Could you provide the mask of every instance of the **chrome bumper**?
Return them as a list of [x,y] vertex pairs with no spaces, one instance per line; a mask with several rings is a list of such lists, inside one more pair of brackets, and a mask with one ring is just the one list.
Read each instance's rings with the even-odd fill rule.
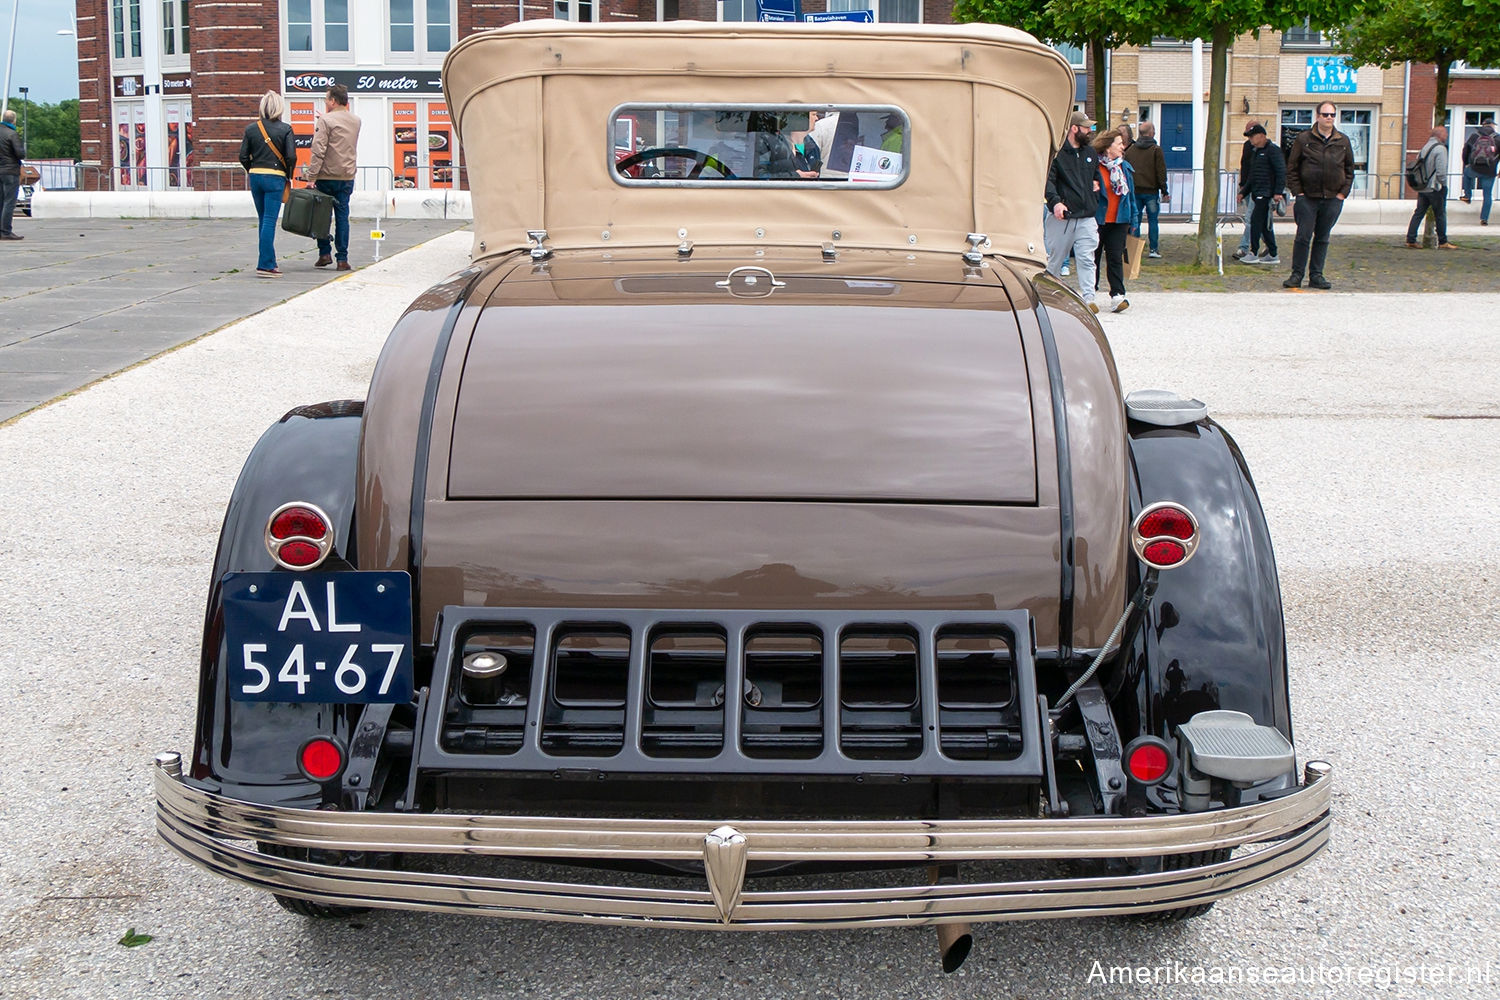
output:
[[[792,929],[1052,918],[1140,912],[1201,904],[1258,886],[1301,866],[1327,844],[1330,823],[1331,767],[1321,761],[1307,764],[1303,788],[1278,799],[1231,809],[1172,816],[1013,820],[804,822],[748,821],[724,825],[694,821],[332,812],[270,807],[229,799],[184,783],[177,754],[162,754],[157,761],[158,831],[174,850],[211,871],[255,887],[325,903],[598,923],[663,925],[709,929]],[[983,861],[1151,857],[1254,845],[1223,863],[1156,873],[1021,881],[767,891],[746,888],[747,862],[851,862],[944,865]],[[435,872],[331,866],[264,855],[242,845],[254,841],[322,850],[432,855],[605,861],[702,860],[709,884],[698,890],[525,880]]]

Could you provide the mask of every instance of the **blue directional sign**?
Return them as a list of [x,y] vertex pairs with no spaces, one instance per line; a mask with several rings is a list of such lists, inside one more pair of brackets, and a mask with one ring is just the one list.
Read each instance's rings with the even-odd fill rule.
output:
[[1356,69],[1349,64],[1347,57],[1341,56],[1315,56],[1306,58],[1306,92],[1311,94],[1320,93],[1355,93],[1357,86]]
[[868,23],[874,23],[873,11],[867,9],[832,12],[810,13],[803,16],[804,21],[810,23],[843,22]]
[[756,0],[756,20],[763,22],[795,22],[800,20],[802,15],[801,6],[801,0]]

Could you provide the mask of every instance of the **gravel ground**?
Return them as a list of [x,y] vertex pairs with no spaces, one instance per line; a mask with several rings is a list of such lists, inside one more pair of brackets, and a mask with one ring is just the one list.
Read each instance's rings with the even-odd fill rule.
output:
[[[1337,812],[1333,846],[1295,877],[1224,902],[1200,921],[1160,928],[1109,920],[981,925],[970,962],[954,977],[938,973],[932,932],[903,930],[786,934],[697,934],[385,913],[315,925],[282,912],[268,897],[205,874],[170,854],[153,834],[150,755],[190,744],[201,613],[219,520],[241,462],[263,427],[298,402],[360,395],[385,332],[416,291],[463,264],[469,237],[456,234],[254,317],[0,428],[0,509],[4,511],[0,676],[11,699],[0,741],[6,834],[0,844],[0,996],[21,998],[458,997],[528,994],[556,997],[1184,997],[1494,997],[1499,994],[1500,730],[1500,623],[1495,604],[1500,507],[1491,486],[1500,449],[1500,333],[1475,333],[1465,317],[1500,311],[1500,295],[1327,295],[1312,314],[1308,298],[1280,294],[1136,294],[1129,313],[1104,317],[1127,388],[1172,387],[1203,397],[1245,449],[1272,522],[1286,599],[1299,752],[1334,762]],[[1161,968],[1153,984],[1109,985],[1090,975],[1123,965]],[[130,928],[153,939],[134,949],[116,944]],[[1193,985],[1194,972],[1241,982]]]

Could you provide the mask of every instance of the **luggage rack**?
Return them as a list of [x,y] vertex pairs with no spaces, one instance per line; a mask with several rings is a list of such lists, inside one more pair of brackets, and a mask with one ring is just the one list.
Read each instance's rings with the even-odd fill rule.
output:
[[424,701],[415,753],[415,771],[478,771],[513,774],[671,775],[957,777],[1039,782],[1043,775],[1042,729],[1038,713],[1032,621],[1028,612],[719,611],[449,607],[442,612],[431,684]]

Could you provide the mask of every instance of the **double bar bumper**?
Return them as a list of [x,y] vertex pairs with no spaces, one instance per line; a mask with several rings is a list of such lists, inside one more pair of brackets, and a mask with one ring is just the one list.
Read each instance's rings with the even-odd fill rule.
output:
[[[805,822],[748,821],[730,826],[698,821],[331,812],[263,806],[222,797],[183,782],[176,753],[157,760],[158,830],[173,849],[203,867],[256,888],[325,903],[599,923],[664,925],[708,929],[793,929],[1074,917],[1160,910],[1206,903],[1259,885],[1298,868],[1328,843],[1332,770],[1322,762],[1308,763],[1302,788],[1281,798],[1237,808],[1171,816],[1009,820]],[[765,891],[749,889],[743,876],[748,862],[864,862],[873,866],[962,864],[968,862],[1144,858],[1236,847],[1250,848],[1222,863],[1158,872],[1098,877]],[[522,858],[588,861],[703,860],[708,886],[687,889],[525,880],[444,872],[334,866],[265,855],[242,845],[249,840],[296,848],[402,854],[415,866],[423,856]]]

